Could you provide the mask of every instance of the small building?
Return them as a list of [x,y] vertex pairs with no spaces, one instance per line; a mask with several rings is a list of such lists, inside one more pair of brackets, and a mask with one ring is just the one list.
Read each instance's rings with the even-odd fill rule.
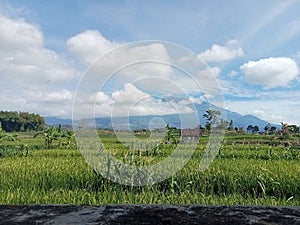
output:
[[199,138],[202,134],[201,129],[199,128],[195,128],[191,129],[192,128],[188,129],[181,129],[180,134],[180,141],[183,143],[199,143]]

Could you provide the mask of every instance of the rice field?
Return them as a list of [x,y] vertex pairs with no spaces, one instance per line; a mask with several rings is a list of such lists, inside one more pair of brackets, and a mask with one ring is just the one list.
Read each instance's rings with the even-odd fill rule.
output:
[[[14,143],[2,143],[0,147],[0,204],[81,204],[88,205],[111,204],[198,204],[221,205],[279,205],[300,206],[300,149],[282,145],[261,144],[258,142],[244,143],[240,140],[258,140],[253,136],[249,135],[233,136],[229,134],[225,138],[225,142],[218,155],[208,169],[202,172],[199,171],[199,162],[206,147],[207,137],[202,137],[192,157],[185,167],[173,176],[161,182],[146,186],[128,186],[115,183],[97,174],[93,170],[85,161],[79,150],[75,148],[67,149],[60,149],[56,148],[47,150],[42,148],[43,144],[42,139],[32,139],[28,136],[21,137],[21,141]],[[106,135],[103,139],[110,153],[123,162],[134,165],[139,165],[161,161],[171,153],[172,149],[165,146],[154,154],[151,150],[147,153],[129,150],[112,135]],[[265,141],[270,137],[260,135],[259,138]]]

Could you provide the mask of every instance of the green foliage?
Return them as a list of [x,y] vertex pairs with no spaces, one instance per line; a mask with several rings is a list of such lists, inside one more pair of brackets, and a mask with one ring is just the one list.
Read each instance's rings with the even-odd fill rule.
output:
[[2,127],[2,123],[0,121],[0,143],[5,140],[11,141],[15,141],[17,136],[18,135],[13,135],[9,134],[4,131],[3,131]]
[[178,131],[176,127],[170,127],[168,123],[167,125],[166,128],[166,141],[171,144],[175,144],[177,143],[176,136],[178,136]]
[[220,114],[221,116],[221,112],[216,110],[213,110],[209,109],[209,111],[208,109],[204,115],[203,113],[203,118],[206,118],[207,122],[206,123],[206,128],[209,132],[211,130],[212,126],[215,126],[220,125],[218,123],[220,119],[219,118]]
[[229,125],[227,129],[230,131],[233,131],[234,129],[233,120],[230,120]]
[[74,141],[75,135],[74,137],[74,132],[69,130],[63,130],[61,125],[59,125],[57,129],[55,126],[53,126],[49,127],[42,131],[37,133],[32,137],[35,138],[40,135],[42,135],[44,136],[45,144],[46,149],[51,149],[53,146],[53,141],[56,140],[58,141],[58,147],[61,148],[63,144],[63,140],[65,139],[66,141],[65,146],[66,144],[69,148],[71,146],[73,139]]
[[37,114],[31,114],[27,112],[16,112],[0,111],[0,121],[2,124],[2,129],[8,132],[30,131],[32,130],[37,131],[41,130],[44,128],[45,124],[44,118]]
[[[255,126],[253,125],[248,125],[247,130],[248,133],[250,133],[254,134],[259,132],[259,128],[256,124]],[[276,127],[274,127],[275,129],[276,131]]]
[[[300,164],[300,152],[297,140],[289,146],[285,146],[281,140],[274,140],[274,136],[268,135],[246,134],[225,135],[224,145],[219,155],[213,162],[206,171],[202,172],[198,170],[201,157],[206,148],[208,137],[201,137],[200,142],[193,156],[187,165],[179,172],[165,181],[149,186],[144,187],[124,186],[110,181],[95,173],[84,160],[79,151],[75,149],[63,150],[59,148],[46,151],[40,150],[30,150],[32,146],[40,144],[40,140],[30,138],[26,136],[21,137],[22,146],[17,156],[23,157],[0,157],[0,204],[90,204],[94,205],[105,204],[203,204],[226,205],[291,205],[296,206],[300,204],[300,188],[299,184]],[[125,146],[114,136],[105,134],[101,139],[110,153],[126,164],[144,166],[164,160],[172,151],[166,144],[155,154],[139,154],[138,149],[131,150]],[[60,133],[60,128],[53,128],[52,133]],[[55,140],[56,144],[51,147],[59,147],[59,140]],[[16,143],[16,148],[21,145]],[[63,136],[61,140],[67,140]],[[26,153],[29,148],[30,152]]]
[[299,127],[296,125],[288,125],[288,131],[292,133],[298,133],[299,131]]

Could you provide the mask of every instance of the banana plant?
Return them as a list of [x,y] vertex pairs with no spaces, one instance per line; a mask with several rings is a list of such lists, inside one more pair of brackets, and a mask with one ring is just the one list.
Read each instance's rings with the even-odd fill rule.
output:
[[53,140],[57,140],[59,136],[59,135],[55,126],[52,126],[45,129],[46,130],[37,133],[32,137],[34,138],[40,135],[43,135],[45,139],[45,143],[46,149],[51,149],[52,147]]
[[168,125],[170,124],[167,124],[166,129],[166,135],[167,143],[173,144],[177,144],[177,139],[176,141],[175,134],[176,128],[173,128]]
[[73,142],[75,139],[75,133],[71,130],[65,130],[67,131],[63,131],[63,137],[66,138],[66,145],[67,147],[71,147],[72,146],[72,142],[75,143]]
[[63,146],[62,145],[62,138],[64,137],[64,133],[62,129],[62,127],[60,124],[57,129],[55,134],[56,138],[57,141],[58,139],[59,143],[59,147]]
[[47,127],[44,131],[36,133],[34,136],[34,138],[40,135],[43,135],[45,139],[45,143],[46,149],[51,149],[53,146],[53,141],[56,140],[59,142],[59,147],[62,147],[62,142],[64,137],[65,138],[67,139],[67,144],[68,146],[71,145],[71,142],[74,138],[74,133],[71,131],[64,131],[61,126],[60,124],[57,129],[55,126]]
[[7,133],[3,131],[1,121],[0,123],[0,143],[5,140],[12,141],[16,141],[16,135],[12,135]]

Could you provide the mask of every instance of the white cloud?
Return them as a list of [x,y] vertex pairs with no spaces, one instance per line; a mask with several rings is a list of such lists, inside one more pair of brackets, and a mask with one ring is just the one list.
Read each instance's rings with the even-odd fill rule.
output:
[[235,40],[229,40],[225,46],[221,46],[217,44],[213,44],[211,48],[198,55],[198,57],[206,62],[214,62],[227,61],[235,58],[240,57],[244,55],[243,49],[239,47],[237,41]]
[[208,99],[205,99],[205,96],[195,97],[190,96],[189,99],[189,103],[193,102],[191,103],[201,104]]
[[[83,96],[85,91],[94,93],[101,87],[107,93],[119,94],[114,90],[120,90],[126,83],[130,83],[143,92],[148,93],[153,96],[165,97],[169,95],[187,97],[188,93],[200,92],[204,93],[212,99],[220,91],[220,87],[216,81],[221,71],[219,67],[208,68],[202,61],[188,51],[166,43],[152,42],[139,42],[131,44],[112,42],[106,38],[98,30],[87,30],[67,40],[68,46],[70,52],[76,55],[80,62],[90,67],[84,78],[86,84],[81,87],[86,90],[80,90]],[[228,49],[236,45],[236,41],[230,41],[227,46]],[[127,95],[126,99],[133,98]],[[110,51],[115,47],[115,51]],[[97,57],[100,57],[97,61]]]
[[192,108],[188,105],[194,103],[193,99],[187,99],[183,102],[182,100],[175,101],[174,99],[169,101],[164,101],[163,99],[154,97],[148,93],[144,92],[133,85],[127,82],[121,90],[116,90],[110,94],[107,94],[103,92],[99,92],[91,94],[88,96],[79,96],[80,100],[78,105],[76,105],[76,109],[82,109],[75,112],[82,114],[77,116],[79,118],[83,118],[87,115],[90,115],[91,109],[95,109],[95,116],[100,117],[104,117],[109,116],[115,117],[139,115],[156,115],[177,114],[192,113]]
[[64,103],[63,102],[72,100],[73,96],[73,94],[68,90],[66,89],[62,89],[64,90],[54,91],[56,92],[44,93],[45,97],[43,97],[43,100],[49,102],[56,102],[56,103],[60,102]]
[[[69,39],[68,42],[69,51],[75,54],[82,64],[92,65],[85,76],[85,84],[80,91],[80,95],[84,95],[89,92],[95,93],[98,88],[103,87],[101,91],[105,90],[101,99],[105,98],[108,104],[115,102],[122,106],[124,102],[142,98],[144,103],[148,102],[148,108],[143,104],[137,103],[132,112],[136,114],[155,113],[163,113],[170,114],[170,109],[165,108],[166,103],[152,102],[156,97],[161,98],[165,98],[170,95],[187,98],[189,93],[198,92],[204,92],[212,100],[217,90],[220,90],[216,80],[221,71],[219,67],[209,68],[195,56],[184,50],[179,51],[178,47],[157,42],[152,42],[128,44],[114,43],[105,38],[99,31],[93,31],[87,30]],[[126,108],[118,108],[121,113],[125,112]],[[117,46],[122,46],[114,51],[109,51]],[[102,109],[104,108],[109,111],[108,107],[102,105]],[[125,83],[125,90],[119,91],[115,91],[122,89]],[[112,98],[116,96],[120,96],[118,100]],[[113,95],[106,99],[108,93]],[[104,56],[95,61],[102,54]],[[182,56],[181,53],[188,54]],[[144,96],[145,92],[149,95]],[[87,40],[91,40],[89,44]]]
[[[195,75],[194,73],[193,76],[189,77],[190,76],[184,76],[176,78],[176,82],[182,90],[180,91],[186,94],[193,92],[205,93],[208,96],[213,96],[217,94],[220,90],[220,88],[219,84],[223,84],[227,83],[217,79],[221,71],[222,70],[218,67],[214,67],[208,68],[208,67],[204,69],[199,71],[195,71]],[[172,88],[178,92],[179,88]]]
[[200,71],[197,75],[199,77],[203,77],[209,79],[211,79],[213,77],[215,78],[220,74],[221,70],[219,67],[210,67],[212,68],[208,68],[205,70]]
[[108,40],[97,30],[87,30],[74,36],[67,40],[67,46],[70,52],[77,56],[80,60],[86,64],[89,64],[93,62],[99,57],[110,51],[115,48],[121,46],[121,44],[119,43],[112,42]]
[[[189,99],[189,93],[200,91],[205,92],[205,96],[213,99],[213,95],[218,88],[216,84],[215,80],[220,73],[220,67],[207,68],[198,58],[196,63],[194,57],[186,57],[184,61],[180,60],[182,57],[177,48],[171,49],[175,46],[168,46],[163,43],[152,42],[128,44],[114,43],[103,37],[99,31],[92,31],[88,30],[70,38],[67,43],[70,52],[76,55],[80,62],[90,67],[83,80],[82,85],[79,86],[75,101],[75,117],[82,118],[94,116],[101,117],[106,116],[118,117],[132,115],[157,115],[185,113],[192,113],[190,106],[196,99]],[[180,69],[171,67],[173,64],[178,65]],[[121,46],[114,51],[109,51],[113,48]],[[201,88],[198,87],[196,82],[201,83]],[[180,101],[177,99],[185,99],[185,101]],[[174,98],[167,98],[171,95]],[[90,113],[95,111],[95,115]],[[169,55],[169,51],[173,53]]]
[[231,78],[236,77],[238,75],[236,71],[235,70],[231,70],[229,74],[227,75]]
[[293,59],[284,57],[272,58],[273,57],[269,58],[261,59],[258,61],[250,61],[240,67],[241,71],[244,73],[245,79],[248,82],[265,86],[266,87],[270,87],[287,86],[292,80],[296,79],[299,73],[298,67],[296,63]]
[[281,98],[283,99],[271,99],[267,100],[262,98],[263,99],[257,99],[249,101],[245,100],[227,101],[225,102],[226,108],[232,111],[240,113],[243,115],[253,115],[258,117],[271,123],[280,124],[280,122],[285,122],[289,124],[293,124],[300,125],[299,115],[300,113],[298,102],[300,102],[288,99]]
[[[70,38],[67,42],[68,49],[72,53],[79,59],[79,61],[87,66],[90,66],[85,79],[90,79],[90,83],[93,85],[102,85],[105,83],[106,87],[110,85],[113,89],[120,88],[126,83],[133,83],[139,80],[146,80],[143,82],[137,82],[136,84],[139,88],[156,89],[159,83],[150,78],[169,78],[172,72],[172,68],[169,64],[171,61],[166,47],[161,43],[153,42],[132,44],[112,42],[104,37],[98,30],[87,30]],[[116,51],[111,51],[116,48]]]
[[155,98],[147,93],[144,92],[138,89],[132,84],[125,84],[124,89],[120,91],[116,91],[112,94],[113,106],[112,111],[113,109],[113,116],[136,115],[163,115],[168,114],[189,113],[192,111],[191,108],[187,107],[186,104],[182,104],[173,100],[169,101],[165,101],[159,98]]
[[[145,60],[149,60],[149,58],[156,59],[157,61],[166,62],[166,63],[170,62],[169,56],[167,51],[163,44],[151,42],[147,44],[139,44],[133,45],[126,43],[121,43],[113,42],[107,39],[97,30],[87,30],[74,36],[68,39],[67,44],[69,51],[75,55],[79,60],[87,65],[89,65],[102,56],[105,55],[105,57],[101,58],[101,66],[105,66],[110,67],[116,64],[122,67],[129,63],[138,62]],[[123,45],[125,47],[113,53],[106,55],[105,54],[110,52],[114,49]],[[106,71],[105,68],[102,68],[103,71]]]
[[57,82],[74,79],[78,76],[75,70],[70,67],[62,58],[53,51],[43,47],[43,35],[38,26],[28,23],[22,19],[11,19],[0,15],[0,46],[1,50],[0,55],[0,68],[2,78],[8,79],[14,83],[17,83],[21,85],[33,85],[38,83],[38,82],[50,80],[52,82]]
[[65,89],[56,91],[54,90],[50,91],[50,90],[46,91],[38,90],[21,89],[19,90],[14,90],[0,91],[1,94],[0,99],[0,103],[1,109],[9,111],[13,110],[18,111],[25,111],[33,113],[38,113],[44,116],[57,116],[66,118],[70,118],[72,111],[73,93]]
[[28,22],[21,18],[12,18],[0,14],[0,71],[1,81],[0,94],[1,96],[0,107],[5,110],[16,110],[41,113],[43,115],[70,115],[73,94],[68,90],[70,83],[76,81],[79,77],[79,73],[61,57],[55,52],[44,47],[44,43],[43,34],[39,26]]
[[248,114],[256,116],[269,122],[279,124],[283,121],[289,124],[295,124],[300,125],[300,119],[299,117],[300,113],[299,102],[300,90],[282,90],[270,89],[262,91],[249,90],[245,90],[245,94],[237,95],[237,97],[234,101],[229,99],[225,101],[226,108],[232,111],[240,113],[244,115]]
[[43,43],[43,36],[39,29],[39,27],[35,25],[27,23],[24,19],[16,19],[14,20],[0,15],[0,31],[1,35],[0,37],[1,49],[6,50],[12,51],[14,50],[18,51],[20,48],[41,47],[42,47]]
[[117,91],[113,92],[112,97],[114,101],[117,101],[117,104],[123,104],[132,103],[134,104],[144,100],[145,98],[146,100],[151,98],[151,95],[148,94],[138,89],[133,85],[129,83],[127,83],[126,85],[125,83],[124,89],[120,91]]

